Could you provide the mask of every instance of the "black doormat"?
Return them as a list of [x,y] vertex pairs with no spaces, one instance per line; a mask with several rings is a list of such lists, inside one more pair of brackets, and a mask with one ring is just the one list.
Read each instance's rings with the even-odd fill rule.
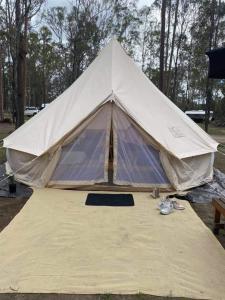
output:
[[134,200],[132,194],[105,194],[89,193],[86,200],[85,205],[102,206],[134,206]]

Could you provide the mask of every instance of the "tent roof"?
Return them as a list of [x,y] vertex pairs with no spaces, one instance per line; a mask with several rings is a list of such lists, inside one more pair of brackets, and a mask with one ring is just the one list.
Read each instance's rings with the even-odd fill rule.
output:
[[216,151],[218,144],[187,116],[163,94],[158,89],[141,71],[131,59],[123,50],[119,43],[113,39],[100,53],[83,74],[66,90],[49,105],[30,120],[6,138],[4,140],[4,147],[13,149],[39,156],[45,152],[59,141],[69,132],[105,102],[113,95],[116,102],[150,135],[165,149],[178,158],[183,158],[212,152]]

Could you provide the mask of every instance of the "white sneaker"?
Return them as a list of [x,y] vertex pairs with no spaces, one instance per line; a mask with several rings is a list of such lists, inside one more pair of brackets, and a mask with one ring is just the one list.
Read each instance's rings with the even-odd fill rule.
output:
[[173,205],[169,199],[167,197],[164,201],[163,199],[159,205],[160,212],[162,215],[166,215],[170,214],[173,210]]
[[174,209],[179,210],[183,210],[186,208],[184,206],[177,202],[177,201],[174,197],[172,200],[171,198],[171,202],[172,204]]

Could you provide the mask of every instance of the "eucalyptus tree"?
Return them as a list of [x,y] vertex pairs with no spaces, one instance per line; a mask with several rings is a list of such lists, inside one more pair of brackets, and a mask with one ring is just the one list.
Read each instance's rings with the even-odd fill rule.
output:
[[4,19],[6,30],[6,34],[9,47],[8,55],[10,56],[10,61],[12,61],[12,89],[13,91],[12,96],[13,110],[15,111],[16,121],[16,128],[23,124],[24,120],[24,106],[26,102],[26,67],[27,45],[27,37],[29,24],[31,20],[37,13],[40,9],[42,4],[43,4],[44,0],[17,0],[13,1],[9,0],[2,1],[2,7],[1,11]]

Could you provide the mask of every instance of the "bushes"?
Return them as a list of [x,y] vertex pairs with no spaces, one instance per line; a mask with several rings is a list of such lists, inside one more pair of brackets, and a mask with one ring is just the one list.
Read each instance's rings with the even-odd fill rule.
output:
[[0,121],[0,123],[5,123],[12,124],[12,120],[9,118],[4,118],[4,119]]

